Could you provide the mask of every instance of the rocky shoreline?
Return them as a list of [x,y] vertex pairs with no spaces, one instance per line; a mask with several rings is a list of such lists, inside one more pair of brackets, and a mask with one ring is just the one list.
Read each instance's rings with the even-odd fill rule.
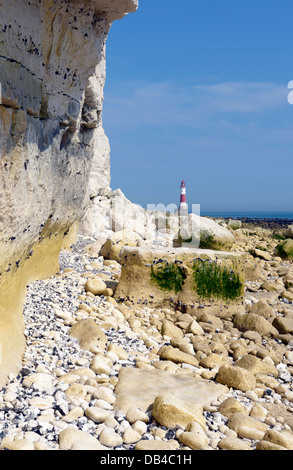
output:
[[[241,224],[244,228],[255,227],[260,227],[266,229],[276,230],[283,229],[287,229],[288,227],[289,226],[293,224],[293,219],[289,219],[285,218],[284,219],[278,218],[279,219],[273,218],[263,218],[261,219],[257,218],[243,217],[236,218],[238,217],[236,217],[232,220],[237,220],[241,222]],[[230,219],[223,218],[223,220],[227,221]]]
[[[234,230],[235,239],[233,250],[245,254],[247,278],[245,285],[246,323],[236,318],[227,319],[205,314],[192,317],[188,314],[168,309],[136,308],[126,303],[116,303],[112,292],[120,274],[120,264],[89,252],[87,248],[93,240],[83,237],[68,251],[60,253],[60,272],[49,279],[35,282],[29,285],[24,311],[26,346],[22,368],[18,374],[11,374],[7,383],[0,391],[0,450],[146,450],[179,451],[192,450],[293,450],[293,272],[292,261],[279,258],[274,252],[278,241],[272,235],[276,227],[272,224],[268,230],[261,220],[255,229],[246,230],[244,222],[241,229]],[[98,295],[85,287],[88,281],[97,279],[105,283],[108,288]],[[171,387],[174,381],[181,384],[177,390]],[[195,398],[193,382],[199,392]],[[185,394],[190,385],[191,395]],[[176,424],[170,417],[176,415]]]

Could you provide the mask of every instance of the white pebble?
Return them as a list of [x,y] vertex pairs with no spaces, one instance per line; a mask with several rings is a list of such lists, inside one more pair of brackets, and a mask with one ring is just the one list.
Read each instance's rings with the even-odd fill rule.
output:
[[147,431],[147,424],[139,419],[132,424],[132,428],[137,432],[142,435],[146,433]]

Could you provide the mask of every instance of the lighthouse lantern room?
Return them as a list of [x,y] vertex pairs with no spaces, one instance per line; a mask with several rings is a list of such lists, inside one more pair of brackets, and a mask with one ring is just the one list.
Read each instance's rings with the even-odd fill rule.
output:
[[180,188],[180,201],[179,210],[187,210],[186,193],[186,185],[184,180],[182,180]]

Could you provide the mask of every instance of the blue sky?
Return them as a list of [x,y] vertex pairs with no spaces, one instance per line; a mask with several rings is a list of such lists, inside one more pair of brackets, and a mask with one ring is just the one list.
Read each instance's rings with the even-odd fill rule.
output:
[[288,104],[288,84],[293,78],[292,53],[293,49],[292,32],[293,4],[291,0],[258,0],[186,0],[182,2],[171,0],[140,0],[138,11],[113,24],[107,43],[107,70],[103,116],[104,127],[111,144],[111,189],[120,188],[129,199],[145,207],[149,204],[178,204],[180,183],[183,178],[187,185],[188,204],[200,204],[201,212],[242,210],[293,211],[292,159],[293,139],[293,105]]

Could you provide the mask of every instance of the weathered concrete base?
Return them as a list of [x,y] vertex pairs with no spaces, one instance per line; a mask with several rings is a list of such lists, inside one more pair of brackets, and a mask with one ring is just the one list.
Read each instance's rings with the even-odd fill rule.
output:
[[[115,293],[115,297],[117,301],[129,302],[138,307],[147,305],[153,308],[172,307],[194,315],[205,312],[214,314],[223,318],[229,318],[236,313],[244,313],[244,275],[242,258],[241,254],[229,252],[223,252],[208,250],[181,248],[162,248],[155,250],[145,247],[124,247],[121,252],[121,277]],[[194,263],[201,263],[203,269],[202,274],[196,274],[196,283]],[[222,279],[224,272],[224,288],[221,287]],[[209,269],[215,269],[212,277]],[[235,291],[235,279],[239,287]]]

